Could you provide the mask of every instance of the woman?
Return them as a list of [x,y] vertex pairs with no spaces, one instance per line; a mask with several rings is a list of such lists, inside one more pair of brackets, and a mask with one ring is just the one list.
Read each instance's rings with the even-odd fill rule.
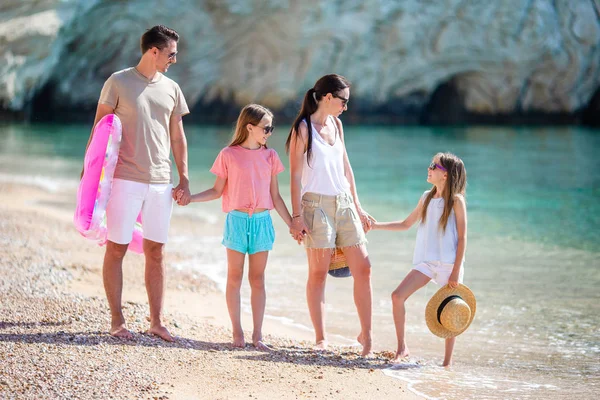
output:
[[371,333],[372,307],[371,280],[371,267],[366,248],[365,234],[371,227],[371,217],[361,208],[356,189],[354,177],[345,148],[343,128],[338,116],[347,109],[350,93],[350,84],[343,76],[332,74],[321,77],[313,87],[307,91],[300,112],[295,120],[286,143],[286,150],[289,154],[291,175],[292,221],[290,232],[295,239],[304,235],[309,267],[307,287],[307,302],[316,337],[316,349],[327,349],[327,343],[324,325],[324,300],[325,284],[332,253],[337,247],[342,249],[354,280],[354,299],[361,325],[361,331],[357,339],[363,346],[362,356],[370,354],[372,344]]

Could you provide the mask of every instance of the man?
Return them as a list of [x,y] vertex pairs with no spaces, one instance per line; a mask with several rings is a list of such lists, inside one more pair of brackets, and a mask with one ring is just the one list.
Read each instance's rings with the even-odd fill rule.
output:
[[[168,341],[174,341],[173,337],[162,323],[161,319],[165,281],[164,248],[167,238],[172,209],[173,193],[181,188],[183,193],[180,203],[189,204],[190,197],[187,162],[187,144],[181,117],[190,112],[180,88],[175,82],[164,75],[168,68],[177,61],[177,43],[180,36],[173,30],[159,24],[148,30],[141,38],[142,56],[137,66],[113,73],[105,83],[99,99],[94,125],[105,115],[114,113],[121,119],[123,132],[118,161],[115,170],[111,194],[106,211],[107,217],[108,239],[103,266],[103,281],[111,313],[110,335],[131,340],[132,334],[127,328],[123,314],[121,301],[123,281],[122,263],[132,236],[137,216],[141,210],[144,237],[143,246],[145,261],[145,279],[150,311],[150,327],[148,332]],[[179,175],[179,184],[174,190],[172,185],[170,155],[171,149]]]

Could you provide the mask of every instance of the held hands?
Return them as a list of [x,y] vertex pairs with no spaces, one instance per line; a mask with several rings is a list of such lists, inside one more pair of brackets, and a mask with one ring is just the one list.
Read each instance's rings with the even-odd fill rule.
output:
[[364,232],[367,233],[372,229],[374,228],[374,223],[376,223],[376,220],[370,215],[365,211],[360,208],[357,208],[357,210]]
[[189,188],[189,184],[185,183],[180,183],[176,188],[172,189],[172,194],[173,198],[179,206],[184,206],[189,204],[191,200],[191,194]]
[[297,216],[294,218],[292,218],[292,222],[290,226],[289,232],[292,238],[300,244],[304,240],[304,236],[310,231],[306,225],[302,216]]

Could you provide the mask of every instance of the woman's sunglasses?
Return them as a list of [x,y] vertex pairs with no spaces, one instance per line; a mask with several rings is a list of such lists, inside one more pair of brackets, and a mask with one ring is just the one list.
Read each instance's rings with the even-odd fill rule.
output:
[[436,168],[446,172],[447,170],[447,169],[440,165],[434,162],[432,162],[429,166],[428,168],[431,170],[435,170]]
[[338,95],[334,93],[332,93],[332,96],[341,100],[342,101],[342,105],[345,106],[348,104],[349,100],[348,98],[345,98]]

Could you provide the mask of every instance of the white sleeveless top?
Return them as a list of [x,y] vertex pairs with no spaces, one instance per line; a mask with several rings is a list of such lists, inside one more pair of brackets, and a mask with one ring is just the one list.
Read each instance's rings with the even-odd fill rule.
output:
[[302,188],[302,195],[307,192],[325,195],[335,196],[345,192],[349,192],[350,185],[344,173],[344,148],[337,125],[337,122],[332,118],[336,133],[335,141],[333,145],[328,144],[319,134],[312,125],[309,127],[309,134],[312,135],[312,155],[310,161],[310,166],[307,160],[307,153],[304,154],[303,168],[301,180]]
[[[413,259],[413,265],[425,262],[437,261],[448,264],[454,264],[456,257],[456,253],[458,242],[458,237],[455,214],[453,210],[450,213],[445,231],[440,228],[439,223],[440,218],[444,210],[444,198],[432,198],[428,206],[425,223],[419,223]],[[430,191],[425,191],[422,197],[423,200]]]

